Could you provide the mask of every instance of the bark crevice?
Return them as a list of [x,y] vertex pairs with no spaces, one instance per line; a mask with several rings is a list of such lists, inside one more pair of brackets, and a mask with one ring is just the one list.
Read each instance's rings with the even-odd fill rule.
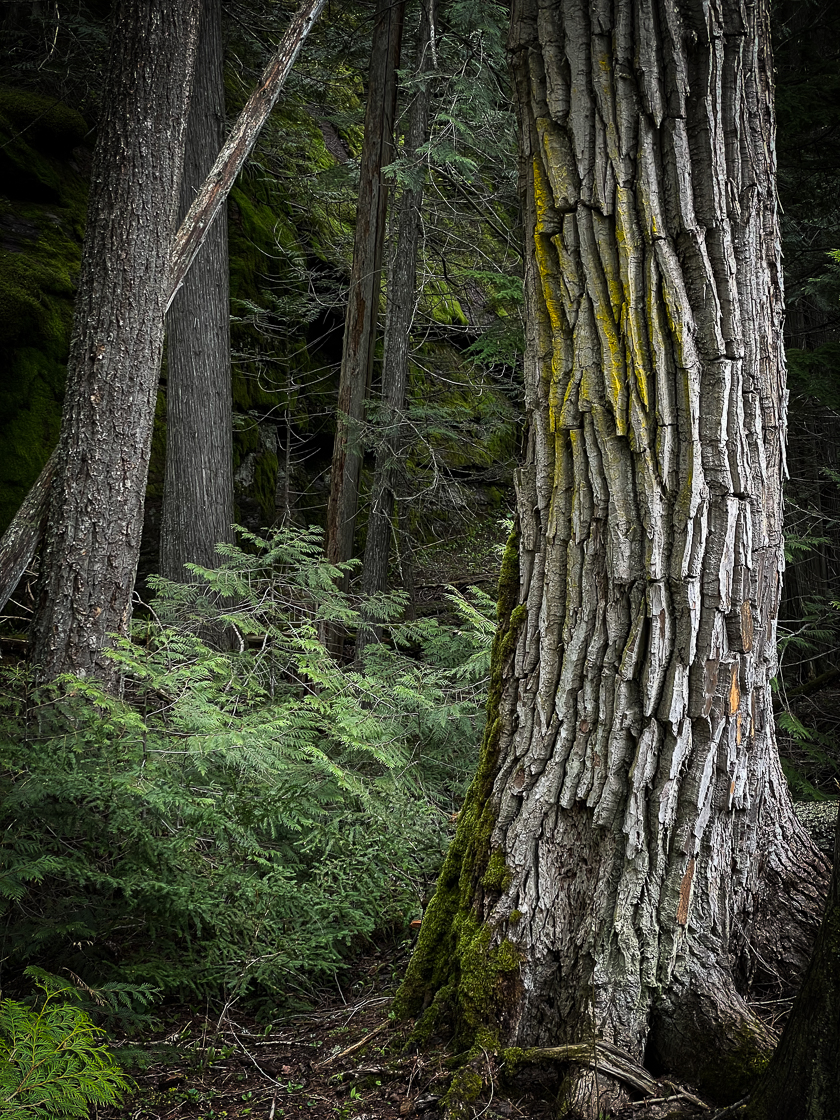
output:
[[[749,1008],[751,992],[789,992],[801,974],[819,918],[828,868],[796,823],[775,748],[770,683],[776,671],[775,624],[783,566],[781,485],[784,472],[785,403],[780,250],[774,181],[772,85],[766,6],[647,0],[607,3],[517,1],[510,40],[520,115],[520,149],[526,234],[527,349],[525,371],[529,436],[517,487],[521,528],[519,597],[528,617],[501,677],[500,711],[507,715],[483,812],[494,820],[489,843],[508,871],[498,897],[467,893],[463,902],[491,932],[488,951],[507,941],[520,953],[517,1000],[505,1010],[504,1042],[527,1049],[600,1039],[642,1060],[648,1049],[674,1070],[704,1081],[726,1098],[742,1095],[773,1041]],[[571,1093],[578,1113],[597,1115],[589,1073]],[[779,890],[792,900],[779,915]]]

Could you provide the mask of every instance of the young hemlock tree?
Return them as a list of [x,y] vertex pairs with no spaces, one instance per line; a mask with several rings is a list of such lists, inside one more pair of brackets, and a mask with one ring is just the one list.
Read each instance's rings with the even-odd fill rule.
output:
[[[439,867],[452,813],[461,799],[481,731],[488,651],[488,597],[453,598],[459,626],[397,622],[403,603],[380,598],[380,615],[394,634],[395,646],[372,649],[365,675],[340,669],[316,635],[324,625],[358,626],[355,605],[336,589],[337,570],[325,561],[320,530],[285,530],[262,539],[242,531],[248,552],[227,545],[219,568],[192,572],[201,582],[175,584],[159,579],[153,618],[111,652],[124,677],[126,701],[116,700],[94,680],[73,679],[33,690],[24,671],[3,679],[0,695],[0,826],[13,841],[0,848],[0,915],[3,921],[3,983],[32,961],[73,972],[99,988],[140,982],[180,996],[254,996],[282,1002],[291,985],[305,987],[341,967],[354,940],[414,916]],[[205,646],[198,635],[222,629],[239,634],[237,649],[220,652]]]
[[593,1118],[626,1099],[611,1054],[640,1066],[646,1055],[725,1100],[740,1096],[773,1043],[744,994],[795,982],[806,964],[820,911],[827,869],[794,817],[774,742],[770,681],[776,669],[775,628],[782,564],[781,488],[785,415],[781,272],[772,150],[772,81],[767,4],[620,3],[545,5],[519,0],[513,13],[512,38],[525,192],[528,445],[519,478],[518,529],[503,568],[498,638],[482,759],[397,1004],[402,1012],[449,1016],[462,1049],[484,1050],[583,1044],[564,1088],[570,1113]]
[[378,0],[372,41],[352,269],[345,326],[327,514],[327,554],[332,564],[345,564],[353,555],[361,461],[358,427],[362,421],[372,370],[380,296],[381,270],[385,234],[388,188],[380,172],[392,159],[398,71],[406,0]]
[[[377,432],[378,440],[362,571],[362,590],[368,596],[387,590],[396,479],[396,460],[400,438],[400,425],[406,397],[412,325],[417,299],[416,285],[417,259],[422,219],[423,171],[412,165],[420,148],[428,140],[431,56],[431,23],[426,7],[421,6],[415,58],[415,87],[411,104],[403,154],[409,167],[408,173],[420,182],[405,183],[399,199],[397,235],[392,254],[388,285],[381,395],[381,410]],[[357,636],[356,653],[358,659],[373,632],[364,627]]]

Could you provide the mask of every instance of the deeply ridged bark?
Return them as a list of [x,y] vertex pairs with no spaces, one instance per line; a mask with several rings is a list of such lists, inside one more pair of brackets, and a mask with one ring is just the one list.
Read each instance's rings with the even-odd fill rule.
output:
[[33,630],[32,660],[46,679],[62,672],[95,673],[107,682],[115,679],[114,665],[103,654],[109,633],[127,634],[139,546],[158,377],[190,84],[194,66],[199,0],[122,0],[116,10],[92,175],[90,197],[66,387],[66,395]]
[[[775,622],[783,563],[781,492],[785,421],[781,272],[773,160],[772,74],[766,4],[693,0],[518,0],[511,38],[519,108],[526,238],[528,449],[518,480],[521,621],[492,716],[492,777],[462,827],[493,818],[485,845],[462,846],[458,896],[437,891],[404,994],[406,1009],[443,982],[462,1016],[466,982],[455,914],[470,910],[489,932],[487,953],[512,945],[519,961],[507,984],[499,1043],[528,1048],[601,1037],[641,1062],[646,1054],[725,1098],[741,1091],[772,1041],[744,1000],[752,984],[790,988],[805,964],[821,906],[827,869],[793,816],[774,741],[770,680],[776,671]],[[583,1070],[567,1087],[570,1110],[590,1116],[621,1098],[614,1084]]]

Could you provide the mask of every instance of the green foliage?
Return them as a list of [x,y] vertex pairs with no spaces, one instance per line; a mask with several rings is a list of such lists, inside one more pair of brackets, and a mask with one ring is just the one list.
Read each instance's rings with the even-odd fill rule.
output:
[[80,258],[81,233],[86,203],[86,188],[69,151],[88,132],[83,118],[61,103],[27,92],[0,88],[0,181],[3,185],[0,201],[0,435],[5,453],[0,464],[0,530],[4,529],[45,462],[57,439],[62,395]]
[[[399,621],[400,600],[380,598],[364,611],[389,626],[392,641],[369,650],[364,673],[340,667],[318,638],[326,622],[356,628],[359,609],[335,590],[336,569],[323,561],[318,531],[277,532],[265,539],[243,533],[249,552],[227,545],[222,568],[204,574],[204,585],[180,586],[159,580],[150,618],[113,652],[125,675],[125,700],[108,697],[92,680],[69,678],[33,691],[22,673],[7,676],[0,744],[0,872],[5,970],[36,960],[72,970],[101,993],[111,984],[145,982],[167,992],[281,997],[340,965],[352,940],[406,919],[433,882],[447,839],[448,821],[473,766],[482,724],[483,679],[491,624],[488,596],[452,597],[459,625]],[[233,637],[234,651],[212,649],[201,636],[224,629]]]
[[840,760],[834,738],[813,727],[808,727],[792,711],[784,710],[777,715],[777,725],[794,743],[803,757],[795,762],[790,758],[783,758],[782,763],[785,774],[794,796],[799,800],[824,800],[828,795],[808,777],[819,774],[820,785],[830,788],[831,780],[840,778]]
[[39,1007],[32,1009],[12,999],[0,1001],[0,1116],[7,1120],[35,1120],[39,1117],[88,1117],[90,1105],[117,1104],[123,1092],[131,1087],[103,1041],[104,1032],[93,1024],[86,1012],[74,1004],[75,990],[71,985],[36,968],[27,971],[44,994]]

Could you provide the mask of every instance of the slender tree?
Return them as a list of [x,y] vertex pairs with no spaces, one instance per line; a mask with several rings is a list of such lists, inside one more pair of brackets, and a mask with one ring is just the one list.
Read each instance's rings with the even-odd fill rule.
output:
[[[417,298],[416,285],[417,260],[422,218],[423,180],[416,184],[405,186],[400,197],[398,227],[391,263],[388,285],[381,396],[381,420],[368,519],[362,575],[362,591],[368,595],[387,590],[396,479],[401,417],[405,404],[409,365],[410,332]],[[422,5],[416,47],[415,78],[419,81],[410,106],[404,153],[407,162],[413,161],[418,150],[428,139],[430,91],[429,81],[423,77],[431,70],[429,12]],[[357,657],[372,633],[363,629],[357,637]]]
[[372,370],[379,303],[388,191],[380,170],[392,160],[398,72],[406,0],[377,0],[372,42],[354,246],[344,338],[327,517],[327,549],[329,561],[339,564],[352,558],[361,464],[357,430],[364,417],[364,407]]
[[[163,503],[160,534],[160,572],[170,580],[189,581],[186,562],[213,568],[217,563],[216,544],[233,540],[232,422],[230,344],[229,275],[226,208],[222,207],[206,234],[201,248],[167,315],[167,437]],[[178,219],[183,220],[222,147],[225,122],[221,0],[203,0],[197,59],[187,132]]]
[[781,270],[773,157],[774,128],[767,3],[625,0],[516,1],[510,35],[520,117],[520,150],[526,229],[528,455],[518,475],[518,529],[503,566],[498,635],[482,758],[398,1001],[403,1012],[449,1018],[463,1046],[546,1048],[572,1062],[563,1097],[571,1113],[594,1117],[622,1100],[621,1072],[648,1056],[723,1098],[739,1096],[773,1041],[744,998],[750,990],[793,985],[808,957],[823,898],[826,866],[794,818],[775,746],[770,681],[776,671],[775,622],[783,563],[781,509],[785,421]]
[[37,595],[32,658],[46,678],[63,671],[92,672],[111,680],[115,668],[101,655],[108,633],[127,633],[140,537],[177,204],[200,9],[199,0],[124,0],[115,7],[101,117],[94,155],[88,216],[67,378],[66,397]]
[[748,1120],[823,1120],[840,1115],[840,955],[840,817],[838,817],[832,876],[827,906],[812,958],[776,1051],[748,1108]]

